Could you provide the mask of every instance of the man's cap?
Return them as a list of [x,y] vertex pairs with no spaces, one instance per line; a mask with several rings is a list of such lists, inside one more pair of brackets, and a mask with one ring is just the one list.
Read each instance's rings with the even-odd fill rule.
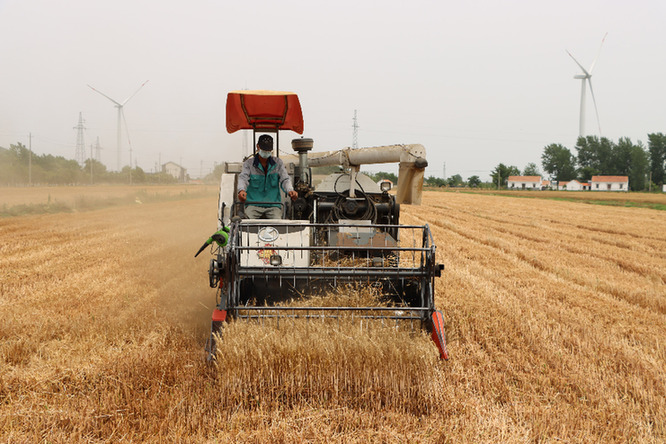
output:
[[260,136],[257,144],[259,148],[266,151],[269,151],[273,150],[273,140],[272,136],[265,134]]

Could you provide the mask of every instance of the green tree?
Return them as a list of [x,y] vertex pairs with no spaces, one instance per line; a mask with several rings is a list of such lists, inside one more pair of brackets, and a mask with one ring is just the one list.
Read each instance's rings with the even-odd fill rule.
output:
[[479,177],[480,176],[474,175],[472,176],[470,176],[467,181],[469,187],[475,188],[480,186],[481,185],[481,181]]
[[515,176],[520,175],[520,170],[515,166],[507,166],[501,163],[491,172],[491,177],[495,186],[499,188],[506,185],[509,176]]
[[135,167],[132,171],[132,182],[135,183],[145,183],[146,181],[146,175],[143,169],[139,167]]
[[648,135],[648,145],[650,156],[651,178],[653,183],[660,185],[665,184],[666,154],[666,136],[662,133],[652,133]]
[[427,186],[436,187],[441,187],[445,185],[446,183],[444,179],[433,176],[429,176],[428,178],[424,180],[424,184]]
[[455,174],[447,179],[447,185],[451,187],[456,187],[465,185],[464,184],[464,182],[460,174]]
[[633,145],[631,151],[631,165],[628,173],[630,189],[634,191],[642,191],[647,188],[646,177],[648,175],[650,166],[650,158],[648,153],[640,142],[636,145]]
[[91,171],[91,161],[92,163],[92,180],[94,183],[98,183],[106,181],[107,177],[107,169],[105,165],[98,161],[93,159],[86,159],[83,167],[83,171],[89,178]]
[[612,146],[611,165],[608,174],[619,175],[629,175],[631,169],[632,157],[632,153],[634,149],[634,145],[629,138],[620,138],[617,143]]
[[541,173],[538,167],[535,163],[528,163],[525,168],[523,172],[524,177],[525,176],[541,176]]
[[385,179],[389,180],[395,185],[397,185],[398,181],[398,177],[393,173],[382,172],[378,172],[373,174],[371,173],[365,173],[369,176],[376,182],[378,182]]
[[545,147],[542,156],[542,164],[544,171],[551,175],[556,181],[567,181],[576,178],[576,159],[570,151],[569,149],[560,144],[552,144]]
[[[14,185],[23,181],[22,166],[17,155],[17,150],[14,145],[10,145],[10,149],[0,148],[0,178],[2,185]],[[26,169],[26,173],[25,177],[27,178],[27,166]]]
[[12,154],[15,159],[21,164],[28,165],[30,153],[28,149],[21,143],[11,144],[9,150]]
[[219,184],[221,179],[221,175],[223,174],[225,165],[223,164],[216,164],[212,172],[206,175],[202,180],[206,183],[210,183]]
[[[614,145],[612,141],[603,137],[601,139],[596,136],[578,137],[575,148],[577,151],[577,158],[578,164],[581,168],[590,177],[582,177],[583,180],[589,180],[592,175],[605,174],[620,174],[614,172],[616,165],[613,154],[614,150]],[[562,179],[566,181],[571,179]]]

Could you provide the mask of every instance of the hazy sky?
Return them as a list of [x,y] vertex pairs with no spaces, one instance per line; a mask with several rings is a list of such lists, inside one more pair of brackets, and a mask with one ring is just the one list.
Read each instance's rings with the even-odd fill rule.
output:
[[[298,1],[256,1],[36,0],[0,0],[0,147],[19,142],[27,144],[30,131],[34,153],[75,157],[77,115],[83,112],[87,150],[99,137],[104,165],[116,170],[116,109],[112,103],[87,87],[87,83],[121,103],[146,80],[150,82],[124,107],[134,159],[145,171],[153,171],[158,161],[182,163],[193,178],[211,171],[215,161],[240,160],[243,135],[225,133],[226,92],[239,89],[268,89],[292,91],[299,95],[305,119],[305,137],[314,138],[316,150],[340,149],[352,145],[354,109],[358,114],[358,146],[373,146],[398,143],[422,143],[427,149],[429,166],[425,174],[441,177],[445,161],[446,175],[479,176],[484,180],[499,162],[523,168],[529,161],[539,164],[544,146],[557,142],[573,149],[578,132],[580,81],[572,78],[581,71],[565,52],[566,48],[587,68],[595,58],[604,34],[608,33],[592,77],[604,137],[647,141],[648,132],[666,132],[666,4],[663,0],[547,1]],[[588,89],[586,133],[599,135]],[[129,164],[128,137],[123,133],[122,163]],[[281,133],[282,150],[291,151],[289,142],[296,133]],[[369,171],[394,171],[389,167],[373,166]]]

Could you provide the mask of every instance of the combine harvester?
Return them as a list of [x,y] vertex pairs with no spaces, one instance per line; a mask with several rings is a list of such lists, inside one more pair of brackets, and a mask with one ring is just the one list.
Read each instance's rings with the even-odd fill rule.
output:
[[[422,145],[396,145],[309,154],[313,147],[313,139],[297,138],[290,143],[297,155],[281,156],[298,194],[296,201],[285,197],[282,203],[283,219],[243,219],[244,204],[237,201],[237,180],[243,163],[229,162],[223,164],[218,209],[218,232],[206,241],[197,254],[212,243],[214,257],[209,263],[209,285],[217,290],[216,308],[212,315],[212,331],[206,347],[209,361],[216,358],[216,343],[222,336],[223,323],[233,319],[300,318],[333,318],[345,316],[367,319],[415,322],[431,332],[441,359],[448,359],[442,313],[434,309],[435,278],[440,276],[443,266],[435,262],[435,245],[428,225],[399,225],[400,203],[420,205],[424,171],[427,163]],[[226,108],[227,131],[231,133],[243,129],[252,130],[255,150],[258,133],[275,134],[276,146],[273,155],[279,156],[279,130],[290,130],[302,135],[304,129],[301,109],[297,94],[272,91],[236,91],[228,94]],[[345,306],[322,304],[313,307],[310,296],[322,295],[339,288],[357,289],[361,286],[373,288],[379,295],[382,303],[375,306]],[[360,165],[399,162],[399,177],[396,195],[388,194],[392,184],[386,180],[378,184],[360,171]],[[327,176],[317,186],[313,186],[312,167],[339,166],[341,171]]]

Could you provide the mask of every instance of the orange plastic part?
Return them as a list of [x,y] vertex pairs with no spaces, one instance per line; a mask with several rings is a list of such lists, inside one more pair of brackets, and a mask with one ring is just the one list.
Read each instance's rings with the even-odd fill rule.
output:
[[212,317],[212,321],[217,321],[224,322],[226,319],[227,311],[225,310],[221,310],[215,309],[213,312]]
[[295,93],[280,91],[248,90],[246,91],[233,91],[228,93],[226,107],[226,125],[228,133],[233,133],[241,129],[270,130],[292,130],[299,134],[303,134],[304,126],[302,112],[298,97]]
[[435,311],[432,316],[432,338],[439,350],[440,354],[440,359],[448,360],[449,356],[446,347],[446,338],[444,330],[444,325],[443,314],[439,311]]

